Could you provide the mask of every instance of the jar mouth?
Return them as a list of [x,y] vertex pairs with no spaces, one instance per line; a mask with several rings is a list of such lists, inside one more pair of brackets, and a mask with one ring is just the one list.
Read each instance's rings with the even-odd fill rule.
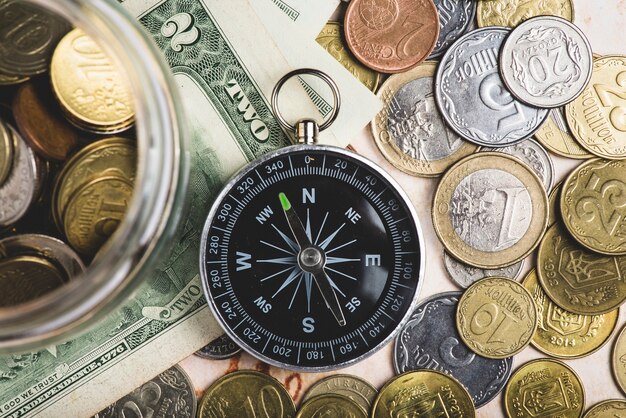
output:
[[184,211],[177,209],[183,206],[188,178],[189,157],[180,121],[182,116],[176,89],[168,67],[154,44],[128,14],[115,2],[95,2],[88,0],[72,0],[68,2],[51,2],[47,0],[27,0],[61,16],[99,41],[100,45],[126,73],[134,99],[138,148],[138,161],[134,192],[125,216],[116,231],[101,250],[97,258],[80,277],[37,299],[14,307],[0,308],[0,353],[34,350],[68,338],[103,317],[115,307],[115,302],[130,295],[159,258],[174,235]]

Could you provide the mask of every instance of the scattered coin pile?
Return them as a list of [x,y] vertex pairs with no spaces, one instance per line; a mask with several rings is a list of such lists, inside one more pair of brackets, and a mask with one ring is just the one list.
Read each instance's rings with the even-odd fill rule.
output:
[[[125,213],[133,191],[137,160],[136,141],[127,138],[110,136],[130,129],[134,123],[134,111],[129,90],[118,68],[92,39],[79,29],[73,29],[62,19],[27,3],[8,0],[0,3],[0,27],[8,29],[0,31],[0,247],[0,307],[7,307],[30,301],[59,287],[81,273],[118,226]],[[29,15],[28,23],[11,30],[13,16]]]
[[[432,206],[433,226],[445,249],[444,264],[452,280],[465,291],[441,293],[422,301],[396,338],[393,362],[398,375],[379,391],[357,377],[337,374],[321,380],[306,393],[298,413],[281,385],[270,377],[251,372],[238,372],[218,380],[205,394],[197,416],[256,416],[270,411],[262,400],[250,401],[250,411],[221,403],[217,393],[225,389],[245,391],[249,380],[264,379],[272,408],[283,408],[283,416],[348,416],[393,417],[414,414],[432,416],[470,416],[504,390],[504,408],[508,417],[583,416],[585,405],[583,382],[563,360],[582,357],[595,352],[612,338],[626,293],[622,276],[626,243],[623,208],[626,204],[626,128],[623,111],[626,94],[626,56],[594,56],[585,35],[572,23],[574,11],[570,1],[531,1],[516,5],[493,1],[441,1],[421,0],[382,2],[351,0],[343,24],[330,21],[317,40],[370,89],[377,93],[386,106],[371,123],[373,138],[383,156],[398,169],[413,176],[440,178]],[[626,392],[626,370],[621,359],[626,355],[626,329],[615,342],[613,366],[618,385]],[[585,161],[556,187],[551,154]],[[626,411],[626,401],[608,400],[590,408],[584,417],[611,416]],[[531,345],[551,357],[513,367],[513,356]],[[236,354],[237,347],[225,335],[205,348],[220,346],[218,359],[226,352]],[[537,253],[537,263],[521,282],[517,281],[527,256]],[[418,16],[403,33],[393,22],[402,13]],[[480,28],[471,30],[475,15]]]

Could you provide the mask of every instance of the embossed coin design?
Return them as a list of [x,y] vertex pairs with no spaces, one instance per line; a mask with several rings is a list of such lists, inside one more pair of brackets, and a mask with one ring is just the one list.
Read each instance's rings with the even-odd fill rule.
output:
[[626,417],[626,401],[621,399],[613,399],[609,400],[606,400],[596,404],[587,411],[583,417],[584,418],[621,418]]
[[197,401],[193,383],[180,366],[174,366],[133,391],[97,414],[92,418],[111,418],[148,417],[155,413],[154,417],[195,418]]
[[371,125],[372,133],[378,148],[386,159],[397,168],[411,175],[430,177],[439,175],[457,161],[475,151],[478,147],[464,140],[447,126],[436,107],[433,89],[433,78],[438,64],[432,62],[427,62],[408,72],[391,76],[381,87],[377,96],[383,100],[384,107],[376,116]]
[[370,383],[357,376],[342,374],[337,374],[321,379],[311,386],[302,398],[303,403],[316,396],[326,394],[337,394],[348,397],[357,403],[366,413],[370,411],[372,403],[379,392]]
[[367,87],[375,93],[380,82],[381,74],[365,66],[356,59],[348,48],[345,42],[343,27],[340,22],[331,21],[326,24],[318,36],[316,40],[321,46]]
[[460,416],[471,418],[476,416],[475,408],[472,399],[466,389],[452,377],[443,373],[431,370],[419,370],[405,373],[396,377],[385,384],[374,402],[370,416],[372,418],[389,418],[415,416],[417,409],[419,416],[432,417]]
[[552,15],[561,17],[570,21],[574,21],[574,8],[572,0],[478,0],[477,19],[479,27],[492,26],[516,27],[522,22],[535,16]]
[[222,360],[230,358],[241,352],[242,350],[230,337],[225,334],[223,334],[193,354],[206,359],[215,360]]
[[69,244],[78,252],[85,255],[93,256],[115,231],[123,219],[133,194],[133,184],[124,178],[111,176],[96,179],[76,191],[69,201],[64,218],[64,231]]
[[352,0],[346,11],[344,25],[347,44],[357,59],[370,68],[383,73],[397,73],[406,71],[417,66],[429,56],[435,47],[439,33],[439,19],[437,9],[432,0]]
[[517,369],[511,377],[505,391],[504,402],[508,417],[527,418],[548,417],[579,418],[584,410],[585,402],[584,388],[578,376],[573,369],[558,360],[546,359],[539,359],[528,362]]
[[55,107],[54,98],[47,84],[42,82],[29,81],[20,86],[13,99],[13,114],[18,128],[24,139],[40,156],[49,160],[64,161],[67,157],[77,146],[79,142],[79,132],[65,120],[60,110]]
[[130,128],[134,122],[134,110],[130,90],[124,75],[121,71],[102,50],[99,45],[88,36],[81,29],[74,29],[60,41],[54,53],[51,64],[50,73],[52,85],[57,97],[69,120],[82,129],[97,133],[117,133]]
[[623,277],[626,270],[626,256],[608,256],[592,252],[582,247],[572,240],[566,230],[558,222],[547,231],[539,248],[537,261],[539,281],[546,293],[554,303],[564,309],[574,313],[592,315],[607,313],[619,307],[626,299],[626,282]]
[[572,136],[566,121],[563,107],[550,110],[549,116],[538,131],[535,134],[535,138],[545,147],[550,151],[561,156],[574,159],[587,159],[593,156],[579,145],[577,141]]
[[439,238],[448,252],[459,260],[476,267],[492,269],[511,265],[525,258],[539,243],[547,225],[548,217],[548,201],[546,192],[540,180],[524,163],[513,157],[500,153],[485,152],[472,155],[462,160],[449,169],[442,178],[436,190],[433,205],[433,225]]
[[435,47],[429,58],[435,58],[441,56],[449,47],[453,43],[470,29],[476,13],[477,2],[473,0],[450,1],[446,0],[434,0],[439,16],[439,28],[440,26],[439,36]]
[[619,314],[619,308],[605,314],[597,315],[584,315],[572,313],[557,306],[550,300],[539,284],[534,268],[526,277],[523,282],[523,286],[531,293],[537,305],[539,322],[538,327],[531,341],[532,345],[539,350],[551,356],[564,359],[582,357],[590,354],[598,350],[609,341],[616,326]]
[[540,178],[547,192],[551,190],[553,184],[554,174],[554,166],[551,158],[542,146],[532,139],[527,139],[521,142],[501,148],[485,148],[480,151],[486,151],[501,152],[517,158],[523,162],[532,169],[535,174]]
[[578,98],[566,106],[566,118],[574,136],[583,147],[593,154],[609,159],[621,159],[626,158],[626,111],[624,105],[624,99],[626,95],[626,56],[605,56],[594,61],[591,81]]
[[296,414],[295,404],[284,386],[275,378],[259,372],[246,370],[230,373],[220,378],[206,390],[199,406],[198,418],[229,417],[256,417],[264,416],[271,417],[294,418]]
[[355,401],[345,396],[337,394],[322,394],[314,397],[305,402],[300,408],[296,414],[296,418],[311,418],[334,417],[367,418],[367,412],[362,409]]
[[615,341],[612,353],[612,368],[614,377],[622,392],[626,394],[626,326],[624,326]]
[[591,77],[593,59],[590,44],[583,32],[571,22],[555,16],[540,16],[527,20],[512,31],[500,51],[500,68],[503,81],[514,96],[523,102],[533,106],[553,108],[563,106],[576,98],[587,85]]
[[396,337],[394,353],[394,368],[398,374],[417,369],[432,369],[449,374],[463,384],[470,394],[477,408],[491,401],[504,387],[511,373],[512,367],[512,358],[496,359],[489,359],[475,354],[462,342],[456,328],[456,316],[457,304],[463,292],[448,292],[435,295],[420,304],[416,309],[407,323]]
[[486,277],[505,277],[515,280],[519,275],[524,263],[524,259],[512,265],[496,269],[483,269],[474,267],[461,262],[457,260],[445,251],[444,252],[444,265],[448,273],[455,283],[463,288],[467,288],[477,281]]
[[611,255],[626,255],[626,160],[616,160],[610,161],[597,158],[583,163],[572,172],[565,181],[561,194],[560,208],[564,223],[571,234],[580,243],[591,250],[601,253]]
[[456,323],[459,334],[467,346],[479,355],[489,358],[507,358],[522,351],[530,342],[537,327],[537,307],[530,293],[519,283],[510,279],[493,277],[480,280],[468,288],[459,301],[456,318]]
[[52,53],[60,38],[70,29],[70,25],[63,19],[46,10],[24,1],[14,0],[1,0],[0,5],[0,73],[8,75],[25,76],[35,75],[47,71]]
[[510,32],[506,28],[482,28],[466,34],[451,46],[443,57],[437,72],[435,93],[440,111],[451,128],[464,138],[481,146],[496,147],[505,146],[526,139],[538,129],[549,114],[549,110],[530,107],[518,101],[508,92],[499,75],[498,53],[502,44]]

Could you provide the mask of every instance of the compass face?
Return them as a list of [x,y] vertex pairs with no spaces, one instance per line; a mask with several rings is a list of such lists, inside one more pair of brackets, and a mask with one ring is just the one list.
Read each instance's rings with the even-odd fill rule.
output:
[[231,181],[216,200],[203,231],[200,266],[206,296],[216,316],[229,335],[248,352],[271,364],[295,370],[327,370],[344,366],[374,352],[388,341],[410,313],[418,294],[422,267],[421,236],[415,215],[406,196],[384,172],[363,158],[341,149],[330,147],[298,145],[280,150],[253,163]]

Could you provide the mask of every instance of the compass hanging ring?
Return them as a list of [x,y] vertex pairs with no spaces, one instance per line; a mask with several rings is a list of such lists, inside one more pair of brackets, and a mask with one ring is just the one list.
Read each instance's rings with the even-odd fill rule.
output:
[[[291,71],[282,77],[274,87],[271,98],[272,109],[275,116],[280,125],[285,129],[295,133],[299,143],[314,143],[318,133],[326,129],[337,119],[341,105],[341,98],[339,88],[332,78],[325,73],[319,70],[311,68],[303,68]],[[321,79],[329,86],[332,93],[334,102],[329,113],[325,115],[326,119],[320,126],[314,119],[303,119],[299,121],[294,125],[290,124],[284,117],[280,111],[278,103],[278,97],[286,82],[292,78],[301,75],[312,75]],[[301,77],[297,77],[306,90],[308,86]]]

